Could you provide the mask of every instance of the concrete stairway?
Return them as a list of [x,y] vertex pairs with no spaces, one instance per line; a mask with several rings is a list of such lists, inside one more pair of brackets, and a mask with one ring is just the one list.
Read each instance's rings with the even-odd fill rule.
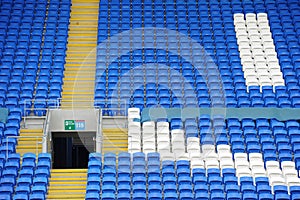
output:
[[86,189],[87,177],[87,169],[52,169],[51,172],[51,177],[49,181],[49,185],[47,199],[60,199],[58,200],[67,199],[81,199],[81,200],[85,198]]
[[31,153],[35,153],[37,155],[40,153],[42,153],[42,144],[43,130],[41,129],[20,129],[20,134],[18,140],[18,144],[16,147],[16,152],[23,156],[23,154],[31,152]]
[[69,28],[68,42],[64,78],[64,82],[62,96],[61,108],[65,109],[88,108],[93,108],[94,90],[95,79],[96,53],[97,40],[98,20],[99,0],[72,0],[71,14]]
[[126,152],[128,149],[128,133],[127,129],[117,128],[111,128],[109,129],[103,129],[103,142],[102,151],[103,153],[112,152],[118,153],[119,152]]

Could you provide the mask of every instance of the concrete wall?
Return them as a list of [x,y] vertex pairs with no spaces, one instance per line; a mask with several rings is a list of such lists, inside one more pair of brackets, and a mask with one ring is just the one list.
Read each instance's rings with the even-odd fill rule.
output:
[[91,109],[92,110],[50,110],[50,119],[49,130],[50,132],[61,131],[65,131],[64,122],[66,120],[85,120],[85,130],[81,130],[80,132],[83,131],[88,131],[92,132],[97,131],[98,115],[98,110],[94,109],[95,110]]

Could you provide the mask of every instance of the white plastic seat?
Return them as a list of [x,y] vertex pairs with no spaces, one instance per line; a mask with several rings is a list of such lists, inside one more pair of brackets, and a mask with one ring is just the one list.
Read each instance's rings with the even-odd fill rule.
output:
[[267,176],[266,169],[265,171],[264,167],[254,166],[256,167],[252,167],[251,169],[253,177],[265,177]]
[[134,141],[130,142],[128,144],[128,152],[130,153],[141,152],[141,146],[140,142]]
[[235,168],[250,168],[250,163],[248,161],[244,160],[235,160],[234,165],[235,163]]
[[155,123],[152,121],[148,121],[150,122],[144,122],[142,126],[143,128],[143,138],[150,137],[155,137]]
[[220,167],[221,169],[228,168],[234,168],[234,163],[232,159],[221,159],[220,162]]
[[252,13],[247,13],[245,17],[246,18],[246,22],[252,22],[252,21],[256,22],[256,14]]
[[143,144],[143,152],[145,153],[156,152],[155,143],[155,141],[144,141]]
[[157,146],[157,150],[160,152],[161,151],[166,150],[170,151],[170,142],[168,141],[162,141],[158,142]]
[[191,169],[200,168],[204,168],[204,161],[199,159],[191,159],[190,165],[191,167]]
[[189,154],[187,153],[175,153],[175,157],[176,161],[181,160],[191,160],[189,158]]
[[267,42],[272,42],[273,40],[272,35],[271,35],[269,30],[264,28],[265,29],[261,29],[260,32],[260,34],[262,42],[262,43]]
[[267,21],[268,19],[268,17],[266,13],[258,13],[257,16],[257,20],[260,21]]
[[243,159],[244,160],[248,160],[248,155],[245,153],[235,153],[234,156],[234,160],[238,160]]
[[175,129],[171,131],[171,136],[172,140],[178,138],[182,139],[183,137],[184,139],[184,130],[179,129]]
[[209,160],[205,160],[204,163],[205,163],[205,167],[206,169],[213,168],[220,168],[219,165],[219,161],[216,159],[207,159]]
[[263,48],[266,49],[275,49],[275,45],[274,45],[273,41],[263,41]]
[[249,159],[250,163],[252,161],[263,161],[263,157],[261,153],[250,153],[249,155]]
[[190,161],[191,160],[196,160],[194,159],[199,160],[203,160],[203,158],[201,152],[193,151],[191,152],[189,152]]
[[159,137],[157,137],[157,143],[164,142],[170,142],[170,139],[168,135],[163,135]]
[[286,179],[286,183],[289,187],[292,186],[300,186],[300,179],[297,177],[287,177]]
[[210,152],[215,153],[215,145],[202,145],[201,147],[203,155],[204,154],[210,153],[212,153]]
[[187,139],[187,150],[188,152],[195,151],[199,151],[200,153],[200,144],[199,139],[195,137],[195,138],[190,137],[190,138]]
[[284,169],[286,170],[282,170],[283,174],[286,178],[289,177],[298,177],[298,173],[296,169]]
[[283,176],[282,171],[278,168],[275,168],[271,169],[267,169],[268,178],[269,177],[279,177]]
[[247,177],[251,176],[251,170],[248,168],[237,168],[236,171],[236,176],[239,177]]
[[226,144],[222,145],[217,145],[217,150],[218,154],[225,153],[231,153],[231,150],[230,145],[224,145]]
[[260,85],[263,86],[272,86],[272,80],[271,82],[270,78],[266,77],[260,77],[259,80]]
[[266,69],[262,68],[258,68],[257,71],[258,76],[259,78],[263,76],[266,77],[270,78],[270,75],[268,69],[264,68]]
[[134,114],[138,114],[139,116],[140,112],[140,109],[138,108],[128,108],[128,115]]
[[247,78],[248,77],[249,78],[254,77],[252,78],[256,78],[256,70],[253,68],[247,68],[245,69],[244,70],[244,77]]
[[277,177],[269,177],[269,183],[271,186],[280,185],[286,185],[286,182],[284,178],[279,176]]
[[264,54],[263,49],[255,49],[253,50],[252,51],[252,57],[259,56],[263,56]]
[[279,166],[280,166],[278,161],[267,161],[266,163],[266,167],[267,171],[268,169],[279,168]]
[[160,157],[162,161],[164,160],[168,160],[175,161],[175,157],[174,153],[173,153],[166,151],[161,151],[160,153]]
[[238,35],[238,39],[237,37],[238,42],[248,42],[249,43],[248,35],[244,34]]
[[157,129],[156,127],[157,136],[162,135],[169,135],[169,123],[167,122],[157,122]]
[[235,13],[234,16],[234,21],[245,20],[244,15],[243,13]]
[[220,160],[225,159],[229,159],[233,160],[232,157],[232,153],[228,152],[221,152],[223,153],[218,153],[218,159]]
[[295,162],[291,161],[283,161],[280,163],[281,165],[282,170],[291,169],[295,169]]
[[175,151],[178,152],[184,152],[185,154],[185,146],[183,141],[174,141],[176,142],[172,142],[172,151],[175,152]]
[[131,122],[135,119],[140,119],[140,109],[138,108],[128,108],[128,121]]

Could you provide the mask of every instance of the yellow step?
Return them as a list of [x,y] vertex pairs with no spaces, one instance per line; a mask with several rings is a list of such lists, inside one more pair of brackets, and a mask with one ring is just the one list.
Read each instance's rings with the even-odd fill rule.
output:
[[22,156],[27,153],[33,153],[37,156],[35,157],[38,157],[38,154],[42,153],[42,150],[30,149],[16,149],[16,153],[20,154],[20,156]]
[[95,11],[99,9],[99,6],[95,5],[87,5],[81,4],[83,5],[77,5],[73,2],[71,3],[73,3],[72,7],[72,11],[70,12],[77,11],[75,12],[80,12],[80,9],[90,9],[95,10]]
[[74,181],[83,181],[87,180],[87,177],[58,177],[60,178],[54,177],[50,177],[50,181],[67,181],[67,182],[71,181],[69,182]]
[[89,78],[82,77],[78,77],[72,78],[74,77],[67,78],[69,77],[65,77],[64,80],[67,81],[95,81],[95,78],[93,77],[87,77]]
[[66,185],[62,187],[62,186],[53,185],[49,185],[49,190],[63,190],[67,189],[76,190],[86,189],[86,185]]
[[[77,31],[84,31],[88,32],[93,31],[97,32],[98,28],[97,30],[97,26],[83,27],[76,25],[70,25],[69,28],[70,30],[72,31],[70,32]],[[71,29],[73,29],[74,28],[77,30],[71,30]]]
[[21,129],[20,132],[23,133],[41,133],[44,131],[41,129]]
[[75,93],[73,92],[69,92],[63,91],[62,94],[65,95],[92,95],[95,93],[93,92],[80,92],[76,90],[75,89]]
[[78,177],[83,177],[87,176],[87,172],[82,172],[78,173],[78,172],[75,173],[71,172],[67,172],[69,173],[52,173],[51,176],[52,178],[57,177],[65,177],[63,176],[70,177],[75,177],[73,178]]
[[72,5],[79,3],[82,4],[94,4],[99,5],[99,1],[101,0],[72,0]]
[[78,47],[96,47],[97,46],[96,42],[95,44],[78,44],[68,43],[68,46],[73,47],[73,46]]
[[27,139],[23,138],[20,138],[18,141],[18,145],[32,145],[34,143],[41,142],[42,140],[42,138],[34,139],[33,141],[33,138],[25,138]]
[[128,148],[127,147],[121,148],[117,148],[114,146],[110,146],[112,147],[105,147],[104,149],[104,146],[102,150],[105,154],[105,152],[124,152],[128,151]]
[[120,133],[127,132],[127,129],[119,128],[113,128],[109,129],[103,129],[103,133],[117,133],[122,132]]
[[84,173],[88,171],[87,169],[51,169],[51,173]]
[[88,63],[67,63],[66,62],[65,67],[87,67],[92,68],[90,67],[94,67],[96,66]]
[[84,199],[85,197],[85,193],[83,194],[73,194],[75,195],[69,194],[49,194],[47,195],[47,199],[58,199],[56,200],[65,199]]

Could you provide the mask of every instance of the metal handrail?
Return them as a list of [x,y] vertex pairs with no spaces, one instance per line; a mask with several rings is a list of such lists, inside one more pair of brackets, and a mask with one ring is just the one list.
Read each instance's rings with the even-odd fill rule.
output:
[[42,149],[43,153],[47,153],[47,148],[48,150],[47,143],[49,139],[49,136],[48,131],[49,127],[50,113],[48,108],[46,112],[46,116],[43,126],[43,135],[46,139],[47,140],[43,141],[43,144]]
[[[27,113],[27,111],[36,110],[46,110],[46,113],[50,108],[53,109],[58,109],[60,104],[58,103],[61,103],[57,100],[59,99],[53,100],[48,99],[42,100],[37,99],[27,100],[27,99],[23,102],[25,102],[24,107],[24,113],[23,120],[25,128],[26,126],[26,122],[27,118],[31,117],[25,113]],[[28,108],[26,107],[27,103],[27,102],[31,102],[34,105],[35,102],[55,102],[53,103],[57,106],[51,106],[47,108],[34,108],[32,107]]]
[[[5,138],[14,138],[18,140],[20,139],[18,138],[34,138],[36,139],[36,153],[38,150],[38,144],[40,144],[41,142],[37,141],[38,138],[42,138],[42,140],[42,144],[45,139],[45,136],[8,136]],[[8,156],[8,141],[6,141],[6,159]]]

